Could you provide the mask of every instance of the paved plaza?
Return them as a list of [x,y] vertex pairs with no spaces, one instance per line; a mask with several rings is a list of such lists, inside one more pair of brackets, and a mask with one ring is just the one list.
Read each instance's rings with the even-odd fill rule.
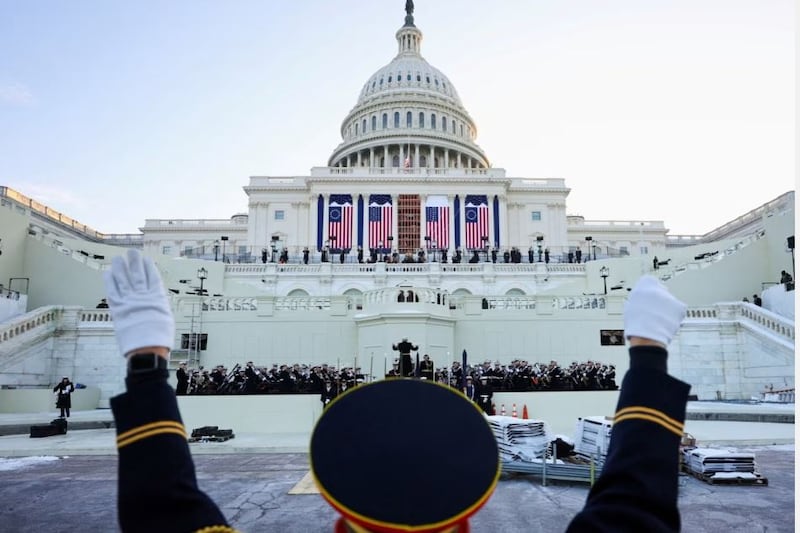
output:
[[[81,455],[62,457],[50,456],[0,459],[0,530],[21,533],[46,531],[50,533],[77,531],[113,532],[118,530],[116,521],[117,459],[112,455]],[[234,453],[218,454],[196,453],[195,458],[200,486],[218,503],[232,524],[244,532],[310,533],[331,531],[336,515],[309,482],[308,459],[306,453]],[[680,504],[684,532],[794,532],[794,445],[737,448],[754,451],[762,474],[768,478],[769,486],[710,485],[685,475],[680,478]],[[474,532],[499,532],[562,531],[576,512],[580,510],[588,492],[587,485],[551,481],[545,488],[538,477],[503,475],[494,495],[472,521]],[[430,476],[447,476],[446,469],[432,464]],[[213,447],[212,443],[191,446]]]

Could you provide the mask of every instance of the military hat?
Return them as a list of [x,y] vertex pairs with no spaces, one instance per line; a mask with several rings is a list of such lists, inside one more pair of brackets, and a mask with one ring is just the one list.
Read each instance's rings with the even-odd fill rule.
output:
[[[311,470],[322,495],[342,516],[342,520],[374,532],[436,532],[456,526],[468,530],[467,519],[482,507],[492,494],[500,475],[499,453],[495,438],[482,412],[459,391],[433,382],[403,378],[380,381],[356,387],[339,396],[328,405],[314,428],[310,445]],[[430,465],[448,464],[447,476],[439,475]],[[426,461],[419,461],[418,451],[425,451]]]

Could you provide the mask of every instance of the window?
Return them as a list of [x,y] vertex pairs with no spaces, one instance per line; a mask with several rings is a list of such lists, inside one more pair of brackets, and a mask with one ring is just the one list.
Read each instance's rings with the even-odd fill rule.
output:
[[408,111],[406,115],[406,126],[407,128],[411,128],[412,126],[412,112]]
[[355,135],[358,135],[359,133],[359,125],[356,121],[355,126]]
[[452,134],[455,135],[456,133],[456,125],[455,120],[452,120],[451,122],[452,130]]
[[[189,333],[191,334],[181,334],[181,349],[195,351],[199,350],[203,351],[207,349],[207,334]],[[199,340],[199,346],[197,345]]]
[[394,167],[398,167],[400,166],[400,162],[399,155],[394,155],[392,158],[392,166]]
[[165,255],[171,255],[171,246],[162,246],[162,254]]
[[377,128],[377,117],[373,115],[371,121],[371,127],[372,131],[375,131]]
[[283,210],[276,210],[274,213],[274,219],[277,220],[284,220],[285,218],[285,211]]
[[391,83],[392,82],[392,78],[391,74],[388,78],[388,83]]
[[193,247],[190,245],[185,245],[184,248],[184,256],[192,256],[193,254]]
[[534,221],[541,221],[541,211],[532,211],[531,214],[531,220]]
[[367,124],[366,119],[363,119],[362,122],[362,133],[366,133],[367,129]]
[[421,75],[419,74],[416,75],[416,80],[417,82],[421,82]]
[[620,255],[623,256],[627,256],[629,255],[628,248],[627,246],[620,246]]
[[394,128],[399,128],[400,126],[400,114],[399,112],[395,112],[394,115],[394,119],[393,124],[394,122]]
[[420,112],[419,115],[419,123],[418,127],[420,128],[424,128],[425,120],[425,114],[422,112]]
[[647,255],[648,253],[648,246],[640,246],[640,255]]
[[447,130],[447,121],[446,117],[442,117],[442,129],[445,133]]
[[426,76],[426,81],[429,85],[430,83],[430,77],[428,76]]
[[382,116],[382,128],[384,129],[388,128],[388,116],[385,112]]
[[407,75],[407,81],[411,81],[412,78],[410,73],[408,74]]
[[431,114],[431,129],[435,129],[436,127],[436,116],[435,114]]
[[463,137],[464,137],[464,125],[462,124],[460,124],[460,136]]

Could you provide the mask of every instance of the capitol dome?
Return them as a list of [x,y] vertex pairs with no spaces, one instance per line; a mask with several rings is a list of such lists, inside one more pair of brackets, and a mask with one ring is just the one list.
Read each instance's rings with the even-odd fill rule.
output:
[[483,169],[490,167],[488,159],[475,141],[477,133],[475,123],[464,107],[453,84],[442,72],[428,63],[419,52],[423,33],[414,25],[413,2],[407,2],[405,24],[397,31],[398,53],[392,61],[374,73],[363,86],[356,104],[344,119],[341,127],[342,143],[334,150],[327,165],[334,167],[478,168]]

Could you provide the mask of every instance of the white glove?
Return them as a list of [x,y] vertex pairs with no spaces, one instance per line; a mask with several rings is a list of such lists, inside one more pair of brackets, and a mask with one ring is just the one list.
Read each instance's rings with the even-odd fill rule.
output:
[[625,304],[624,313],[624,332],[626,339],[635,336],[653,340],[668,346],[678,330],[686,312],[686,305],[670,294],[666,287],[654,277],[648,275],[641,278],[633,288]]
[[113,320],[118,344],[123,356],[136,349],[146,347],[165,347],[172,350],[175,334],[175,323],[159,272],[150,258],[145,258],[137,249],[129,249],[125,258],[119,256],[113,258],[110,270],[105,272],[104,276],[109,306]]

